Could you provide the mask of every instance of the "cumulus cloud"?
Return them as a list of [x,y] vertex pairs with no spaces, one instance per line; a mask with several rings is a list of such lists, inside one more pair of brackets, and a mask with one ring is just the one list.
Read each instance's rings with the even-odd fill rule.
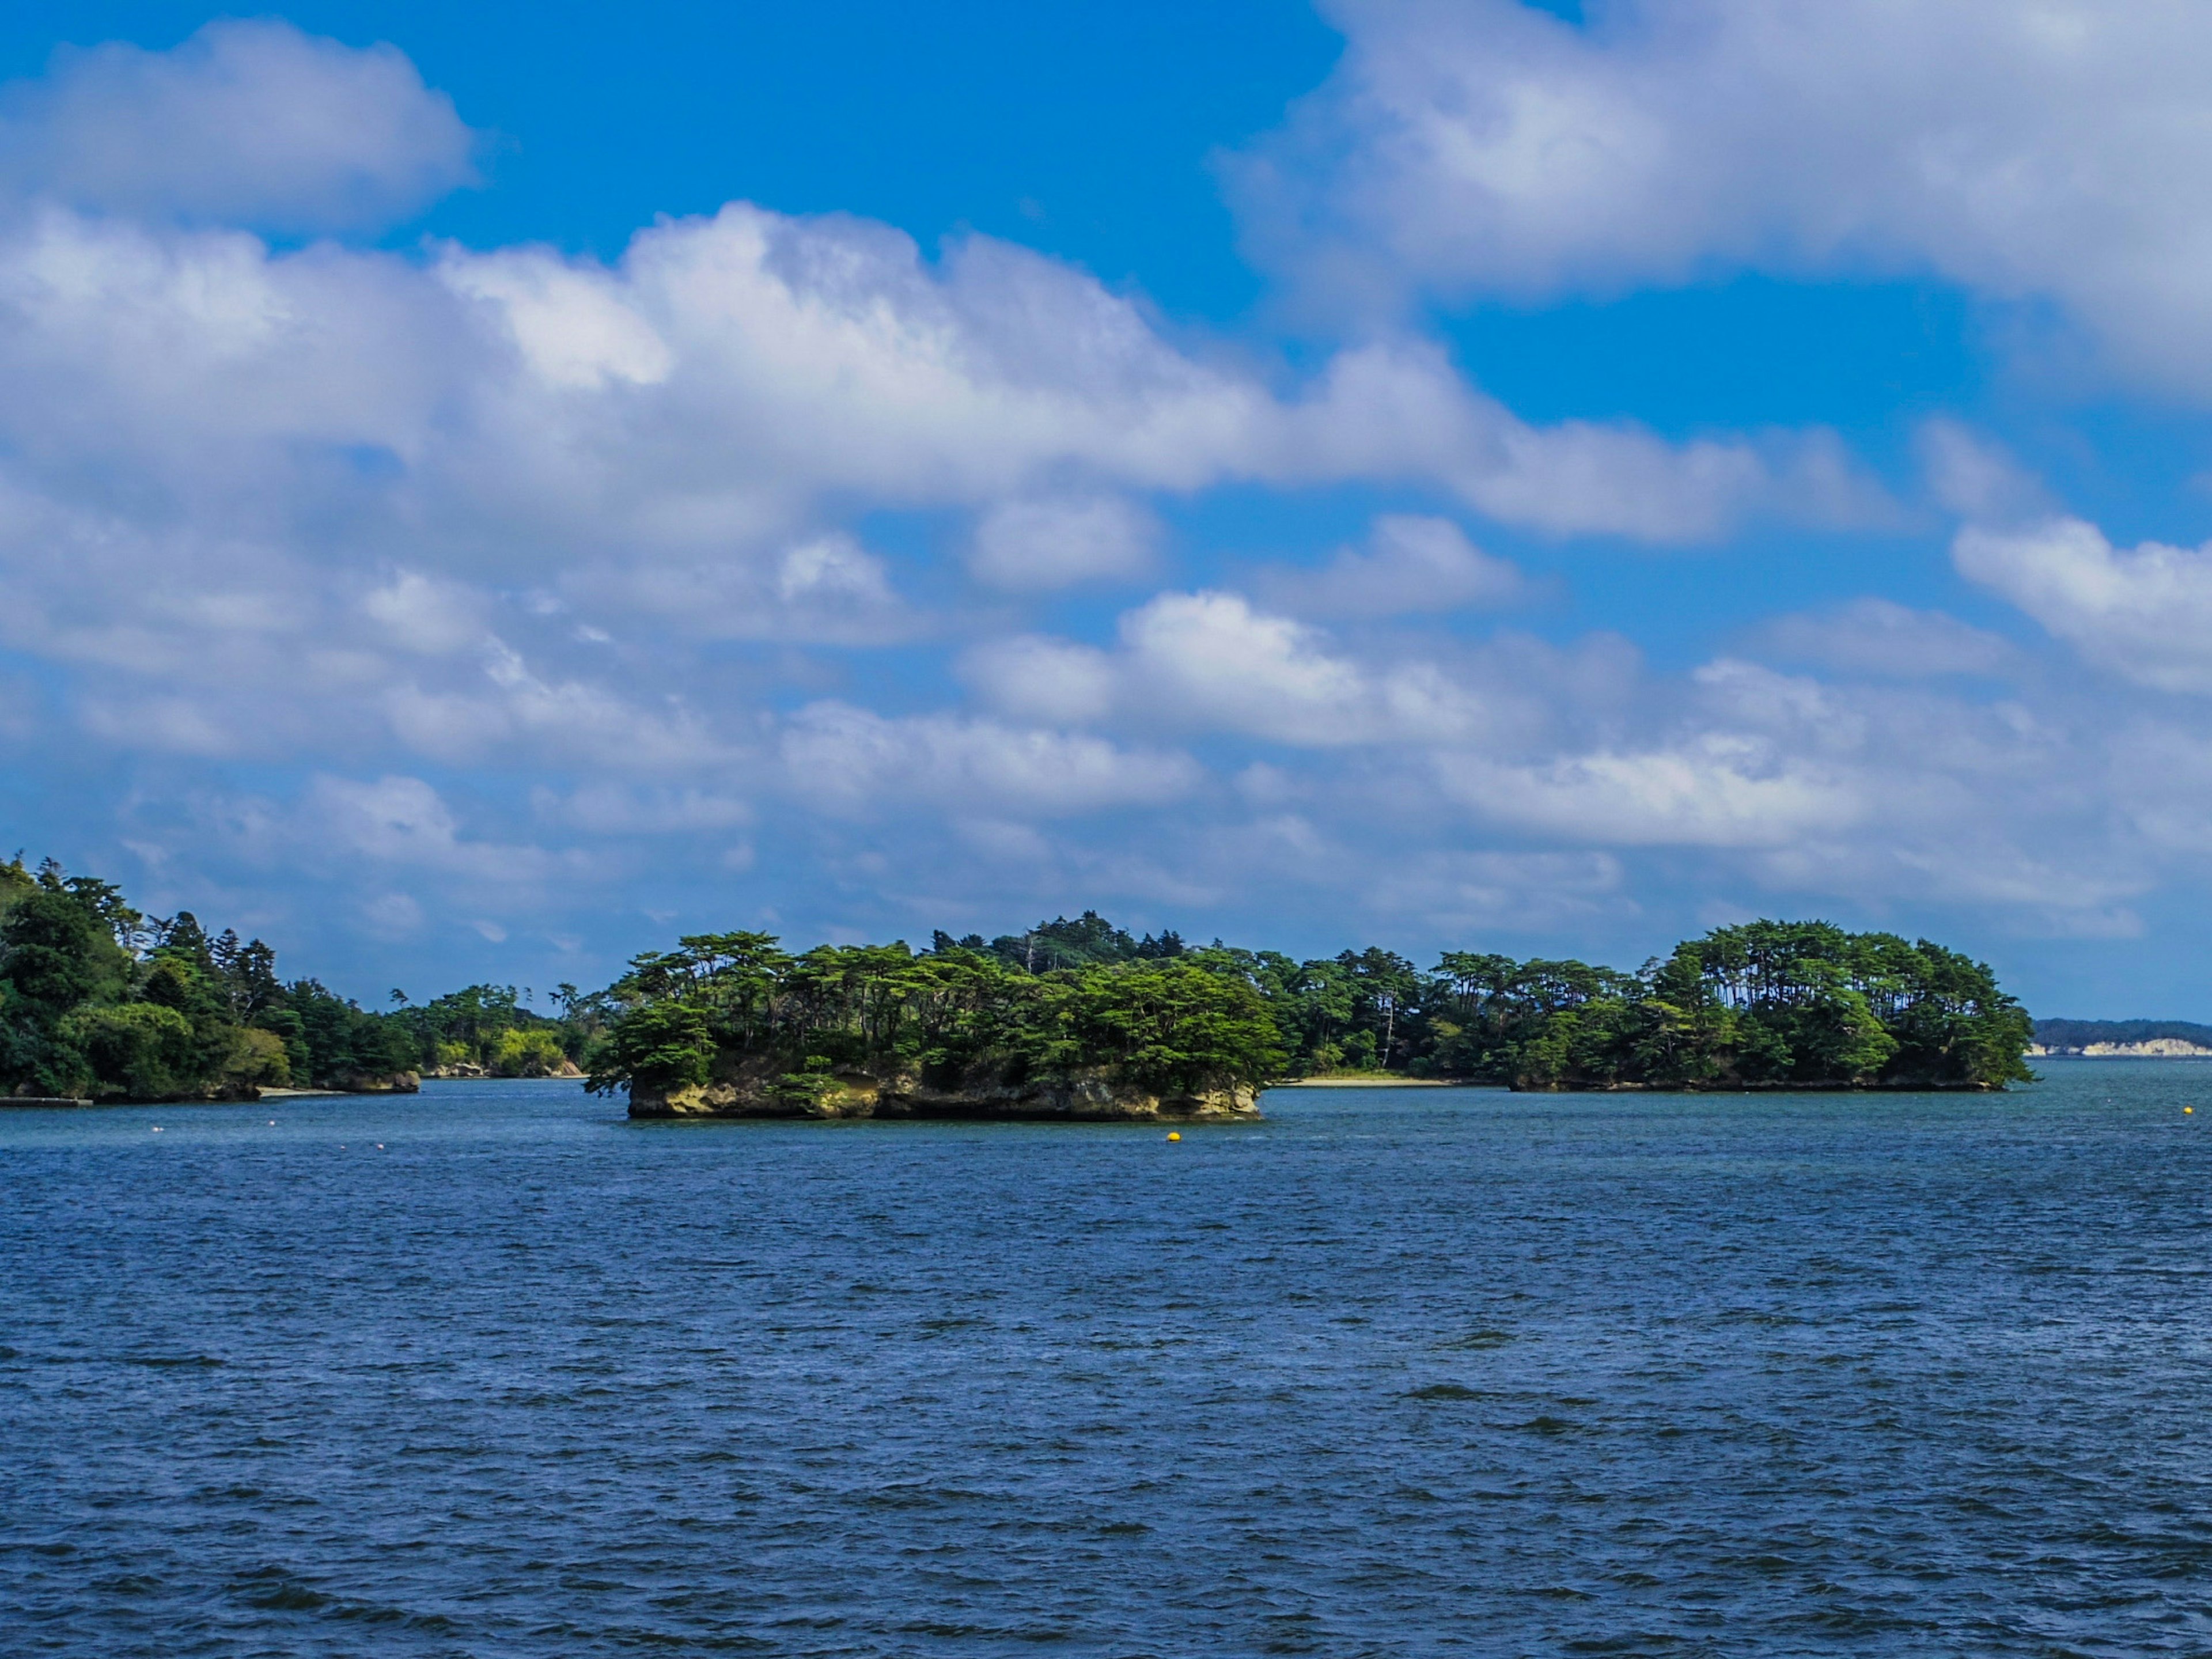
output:
[[1940,507],[1960,518],[1986,526],[2019,524],[2054,516],[2057,509],[2041,483],[1999,444],[1962,422],[1942,417],[1923,422],[1916,439],[1930,494]]
[[1815,663],[1846,672],[1903,678],[1948,675],[1993,675],[2016,663],[2020,654],[2006,640],[1941,612],[1914,610],[1881,598],[1865,597],[1823,612],[1791,614],[1776,619],[1759,630],[1759,641],[1765,650],[1784,657]]
[[1322,619],[1371,617],[1508,605],[1523,597],[1528,585],[1516,566],[1478,550],[1457,525],[1447,520],[1412,514],[1385,514],[1375,520],[1365,551],[1345,547],[1320,571],[1306,572],[1278,568],[1261,572],[1256,584],[1260,594],[1288,610]]
[[440,655],[463,650],[484,640],[484,628],[477,613],[481,596],[464,586],[410,571],[399,571],[386,583],[372,589],[361,599],[361,611],[386,630],[396,647],[410,653]]
[[1121,693],[1120,666],[1106,652],[1076,641],[1037,635],[1018,635],[994,641],[966,653],[960,664],[961,676],[992,708],[1057,724],[1085,724],[1105,718],[1113,712]]
[[1474,934],[1504,928],[1519,931],[1571,925],[1601,912],[1626,908],[1626,872],[1620,858],[1609,853],[1588,851],[1525,853],[1439,849],[1395,863],[1381,872],[1367,899],[1377,913],[1402,926],[1404,918],[1419,917],[1455,931]]
[[1954,543],[1954,558],[1961,574],[1998,592],[2091,663],[2139,684],[2176,692],[2212,693],[2212,544],[2193,550],[2148,542],[2131,550],[2117,550],[2097,527],[2078,519],[2061,518],[2013,531],[1968,526]]
[[556,856],[536,848],[475,840],[465,836],[457,818],[438,792],[422,779],[393,775],[366,781],[325,775],[313,781],[299,809],[302,826],[332,845],[379,864],[494,884],[533,881],[547,876],[557,866]]
[[1133,579],[1146,574],[1154,564],[1160,529],[1152,515],[1126,500],[1096,496],[1012,500],[993,507],[978,524],[968,564],[977,578],[991,586],[1011,590],[1050,590],[1092,580]]
[[1669,443],[1632,422],[1568,421],[1536,426],[1462,382],[1438,347],[1420,341],[1398,340],[1358,346],[1339,354],[1280,422],[1281,435],[1262,475],[1279,480],[1376,478],[1441,485],[1486,517],[1559,535],[1608,534],[1660,544],[1708,540],[1749,521],[1764,520],[1832,527],[1887,524],[1896,512],[1886,491],[1856,468],[1833,434],[1815,430]]
[[1786,846],[1814,832],[1848,828],[1863,815],[1861,803],[1848,781],[1741,733],[1709,732],[1676,746],[1639,752],[1600,751],[1518,765],[1451,756],[1441,763],[1445,788],[1492,820],[1581,842],[1617,845],[1680,845],[1730,848]]
[[1412,287],[1448,295],[1604,294],[1745,267],[1794,274],[1933,271],[1990,298],[2054,302],[2093,332],[2130,372],[2200,392],[2212,388],[2212,301],[2195,276],[2212,241],[2212,161],[2203,144],[2212,99],[2197,69],[2212,46],[2212,17],[2189,5],[1991,0],[1849,0],[1780,8],[1753,0],[1616,0],[1577,25],[1516,0],[1339,0],[1327,9],[1349,40],[1340,67],[1280,132],[1233,163],[1229,174],[1261,257],[1346,295],[1388,301]]
[[866,816],[896,816],[918,804],[977,817],[1050,817],[1170,802],[1192,793],[1201,775],[1194,762],[1176,751],[1126,749],[1099,737],[943,715],[890,718],[843,703],[823,702],[799,711],[781,735],[781,753],[787,787],[801,798],[832,812]]
[[1334,649],[1322,629],[1256,606],[1241,593],[1210,591],[1161,593],[1119,619],[1117,648],[1109,652],[1067,641],[1024,635],[972,650],[963,663],[966,680],[1000,710],[1030,718],[1092,722],[1116,714],[1164,726],[1228,732],[1298,747],[1323,748],[1362,743],[1426,740],[1467,732],[1488,718],[1481,702],[1430,664],[1416,661],[1367,665]]
[[751,823],[757,815],[750,801],[737,795],[696,787],[643,787],[596,779],[566,794],[543,786],[532,791],[532,805],[540,818],[601,836],[665,836],[733,829]]
[[0,88],[0,187],[86,209],[289,231],[375,228],[475,179],[476,135],[461,122],[449,98],[426,87],[409,58],[387,44],[357,50],[275,20],[212,21],[171,52],[149,52],[122,42],[58,52],[46,76]]

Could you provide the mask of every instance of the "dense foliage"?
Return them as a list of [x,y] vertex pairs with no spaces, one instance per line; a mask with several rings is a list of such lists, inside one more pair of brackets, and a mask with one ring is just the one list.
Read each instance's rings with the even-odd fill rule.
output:
[[1446,954],[1427,1023],[1434,1038],[1430,1069],[1496,1079],[1522,1088],[1995,1087],[2031,1078],[2023,1057],[2032,1031],[2028,1015],[1999,989],[1989,968],[1942,946],[1886,933],[1852,934],[1828,924],[1760,922],[1717,930],[1629,975],[1573,962],[1525,962],[1464,953]]
[[33,872],[18,859],[0,866],[0,1094],[143,1100],[249,1097],[260,1087],[353,1088],[442,1065],[472,1064],[501,1075],[541,1075],[559,1068],[589,1036],[583,1021],[553,1022],[517,1007],[514,989],[480,986],[388,1015],[372,1014],[313,979],[280,980],[274,951],[258,939],[241,943],[233,930],[211,937],[191,913],[150,919],[130,906],[114,885],[91,877],[70,877],[50,862]]
[[927,953],[892,946],[823,946],[793,956],[765,933],[691,936],[676,951],[638,957],[627,976],[589,1004],[606,1030],[592,1054],[593,1087],[679,1088],[744,1068],[799,1095],[841,1071],[912,1073],[933,1088],[983,1077],[1013,1080],[1093,1067],[1165,1093],[1316,1073],[1368,1070],[1502,1082],[1518,1088],[1991,1087],[2025,1079],[2029,1019],[1984,966],[1936,944],[1811,923],[1762,922],[1717,930],[1631,974],[1586,964],[1451,951],[1425,974],[1401,955],[1372,948],[1310,961],[1224,946],[1189,947],[1173,933],[1139,939],[1090,914],[989,941],[939,933]]
[[233,931],[211,938],[189,912],[163,921],[131,908],[114,885],[90,877],[69,877],[51,862],[33,873],[18,860],[0,867],[0,1092],[132,1099],[244,1097],[261,1085],[337,1085],[402,1070],[410,1062],[404,1036],[311,980],[280,982],[271,950],[258,939],[242,944]]
[[395,991],[391,1012],[371,1013],[310,979],[281,981],[270,946],[206,932],[194,916],[144,917],[111,884],[18,860],[0,866],[0,1093],[139,1099],[241,1097],[263,1086],[350,1087],[404,1071],[545,1076],[580,1060],[596,1088],[676,1089],[742,1072],[757,1085],[802,1099],[846,1073],[909,1076],[940,1090],[1094,1073],[1169,1097],[1316,1073],[1376,1072],[1504,1082],[1518,1088],[1988,1087],[2024,1079],[2031,1022],[1982,965],[1936,944],[1811,923],[1762,922],[1717,930],[1631,974],[1580,963],[1449,951],[1426,973],[1397,953],[1371,948],[1314,960],[1124,932],[1090,912],[991,940],[936,934],[931,948],[826,945],[793,954],[762,933],[688,936],[674,951],[641,955],[613,988],[588,996],[559,987],[557,1019],[526,1010],[514,987],[475,985],[416,1006]]
[[1286,1064],[1275,1021],[1258,986],[1207,954],[1098,954],[1030,971],[999,951],[940,938],[934,950],[917,955],[905,946],[820,946],[794,956],[763,933],[687,936],[675,951],[640,956],[628,975],[599,1000],[608,1032],[594,1050],[592,1086],[606,1091],[635,1083],[661,1091],[705,1083],[720,1070],[748,1069],[773,1090],[802,1097],[842,1073],[913,1076],[927,1087],[951,1090],[1105,1070],[1119,1081],[1171,1097],[1268,1079]]
[[417,1006],[396,991],[392,999],[398,1006],[383,1018],[404,1032],[413,1056],[409,1064],[425,1073],[477,1073],[503,1077],[538,1077],[561,1074],[580,1058],[595,1028],[586,1012],[586,1001],[573,985],[561,985],[553,994],[565,1017],[552,1019],[522,1006],[516,987],[478,983]]

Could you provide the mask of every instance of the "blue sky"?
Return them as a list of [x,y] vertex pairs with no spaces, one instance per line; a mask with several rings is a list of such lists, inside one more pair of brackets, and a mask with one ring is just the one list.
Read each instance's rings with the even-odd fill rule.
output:
[[1745,0],[1536,8],[1506,0],[1186,8],[308,5],[245,20],[158,3],[18,8],[0,31],[0,839],[270,939],[288,964],[367,999],[478,979],[597,983],[678,929],[766,925],[808,940],[1012,929],[1062,909],[1311,952],[1364,942],[1639,960],[1689,931],[1754,915],[1816,915],[1942,938],[1988,957],[2040,1013],[2204,1016],[2212,1001],[2202,938],[2212,851],[2212,300],[2208,22],[2185,9],[1850,0],[1786,13]]

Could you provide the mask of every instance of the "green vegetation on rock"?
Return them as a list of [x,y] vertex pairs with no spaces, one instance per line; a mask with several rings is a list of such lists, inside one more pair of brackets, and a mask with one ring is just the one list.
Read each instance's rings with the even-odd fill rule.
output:
[[927,953],[894,945],[819,947],[794,956],[762,933],[690,936],[675,951],[640,956],[624,978],[588,1004],[605,1030],[589,1054],[592,1087],[667,1097],[715,1088],[750,1105],[805,1106],[851,1079],[903,1079],[949,1095],[1088,1073],[1164,1097],[1322,1074],[1362,1071],[1502,1083],[1520,1090],[1992,1088],[2026,1079],[2029,1018],[1982,964],[1936,944],[1814,923],[1760,922],[1716,930],[1631,973],[1583,963],[1449,951],[1426,974],[1402,956],[1373,948],[1302,962],[1276,952],[1187,945],[1173,933],[1139,939],[1090,914],[989,941],[939,933]]
[[596,1000],[608,1029],[592,1052],[592,1087],[665,1097],[729,1083],[750,1103],[805,1108],[848,1079],[903,1080],[937,1094],[1008,1089],[1093,1074],[1159,1097],[1192,1097],[1256,1085],[1282,1071],[1279,1030],[1259,987],[1206,953],[1085,962],[1031,972],[991,951],[940,939],[938,948],[918,955],[904,945],[817,947],[794,956],[763,933],[687,936],[674,951],[639,956],[629,975]]

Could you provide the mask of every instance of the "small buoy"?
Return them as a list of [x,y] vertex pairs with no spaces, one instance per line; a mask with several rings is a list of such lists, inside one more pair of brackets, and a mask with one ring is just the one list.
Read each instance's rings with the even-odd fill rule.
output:
[[1179,1132],[1170,1131],[1166,1139],[1172,1142],[1179,1141],[1182,1138]]
[[2185,1115],[2193,1115],[2193,1107],[2185,1106],[2184,1110]]
[[376,1143],[376,1149],[380,1150],[384,1150],[384,1143]]
[[162,1129],[161,1126],[154,1126],[152,1129],[152,1133],[161,1133]]

